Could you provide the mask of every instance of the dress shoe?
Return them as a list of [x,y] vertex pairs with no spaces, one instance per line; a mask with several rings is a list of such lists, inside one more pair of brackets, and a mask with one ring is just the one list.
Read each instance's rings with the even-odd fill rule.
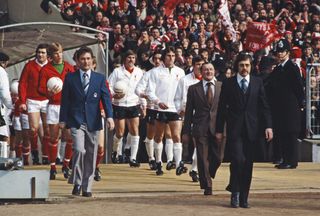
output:
[[40,161],[39,160],[39,152],[36,150],[35,150],[31,152],[32,156],[33,165],[41,165]]
[[62,165],[63,164],[60,158],[57,157],[56,160],[56,165]]
[[79,196],[80,196],[81,192],[81,186],[79,185],[74,185],[74,187],[72,191],[72,195]]
[[296,165],[294,166],[295,165],[283,164],[278,164],[280,165],[276,166],[276,168],[281,169],[296,169],[297,166]]
[[173,161],[168,161],[166,166],[166,170],[169,170],[177,168],[176,167],[175,163],[171,162]]
[[92,197],[92,193],[90,192],[84,192],[83,190],[82,195],[84,197]]
[[149,160],[149,166],[151,170],[156,170],[157,168],[156,161],[155,160],[151,160],[150,162]]
[[100,181],[101,179],[101,173],[98,167],[97,169],[96,167],[94,175],[94,180],[96,181]]
[[68,179],[70,175],[70,171],[68,167],[64,166],[62,168],[62,172],[64,176],[65,179]]
[[238,192],[232,192],[231,195],[231,207],[234,208],[238,208],[239,206],[239,197],[240,193]]
[[279,164],[283,163],[283,159],[279,159],[278,161],[277,159],[273,161],[273,164],[279,165]]
[[129,163],[130,167],[140,167],[140,163],[138,162],[134,159],[132,161],[131,159]]
[[199,180],[198,173],[196,171],[192,170],[189,172],[189,175],[192,179],[193,182],[198,182]]
[[176,168],[176,175],[178,175],[178,176],[182,174],[187,172],[187,168],[185,167],[183,162],[182,161],[178,164],[180,165]]
[[206,188],[204,190],[204,195],[212,195],[212,188],[210,187]]
[[248,201],[248,192],[241,192],[239,198],[239,202],[240,200],[239,206],[242,208],[250,208]]
[[52,169],[50,171],[50,180],[55,180],[56,178],[57,171]]
[[163,175],[162,166],[161,162],[157,162],[156,165],[157,165],[156,174],[158,176],[159,176]]

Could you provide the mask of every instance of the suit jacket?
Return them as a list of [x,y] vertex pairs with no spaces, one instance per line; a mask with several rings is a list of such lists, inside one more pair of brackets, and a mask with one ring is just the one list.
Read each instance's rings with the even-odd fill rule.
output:
[[107,117],[113,117],[112,107],[110,94],[106,85],[105,77],[98,73],[92,71],[90,77],[89,85],[88,90],[86,95],[83,89],[79,69],[75,73],[71,73],[66,76],[63,87],[62,92],[62,99],[60,111],[60,122],[66,123],[67,128],[80,128],[80,125],[86,121],[87,127],[89,131],[96,131],[102,129],[101,114],[99,105],[100,101],[101,101]]
[[183,134],[192,134],[193,137],[200,136],[207,136],[209,131],[213,135],[215,134],[215,130],[216,118],[218,104],[221,87],[221,82],[216,81],[214,86],[214,90],[213,105],[210,107],[208,102],[206,96],[203,86],[203,81],[202,81],[190,86],[188,90],[184,124],[183,130]]
[[218,108],[216,124],[216,132],[223,133],[225,122],[227,123],[227,143],[231,143],[238,138],[245,132],[250,141],[254,141],[258,138],[259,132],[259,121],[263,124],[264,128],[271,128],[272,124],[270,110],[268,103],[267,102],[263,82],[260,78],[251,76],[248,88],[246,94],[243,93],[237,81],[237,76],[225,80],[222,85]]
[[280,64],[276,67],[275,67],[269,78],[266,88],[267,93],[270,103],[274,126],[275,130],[279,131],[296,132],[300,132],[301,126],[301,109],[303,106],[304,100],[304,96],[303,83],[298,66],[288,59],[283,68]]

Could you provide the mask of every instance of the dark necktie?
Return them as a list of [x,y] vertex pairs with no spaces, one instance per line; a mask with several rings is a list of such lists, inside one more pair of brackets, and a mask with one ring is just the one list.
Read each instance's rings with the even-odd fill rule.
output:
[[206,94],[209,106],[212,106],[213,100],[212,83],[213,84],[212,82],[209,82],[205,85],[207,85],[207,92]]
[[244,77],[241,81],[241,88],[244,93],[246,93],[248,87],[247,82],[247,81]]
[[86,95],[88,90],[89,84],[89,77],[87,73],[83,73],[83,82],[82,83],[84,92],[85,92]]

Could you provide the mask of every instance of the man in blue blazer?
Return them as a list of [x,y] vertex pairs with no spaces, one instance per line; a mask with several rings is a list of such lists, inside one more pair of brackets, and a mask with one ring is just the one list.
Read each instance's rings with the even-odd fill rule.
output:
[[74,195],[79,196],[82,189],[82,196],[88,197],[92,197],[92,186],[95,168],[98,144],[98,136],[99,132],[102,128],[100,105],[100,101],[102,102],[103,108],[106,114],[107,122],[107,127],[111,130],[114,128],[113,115],[110,95],[106,85],[105,77],[102,75],[91,70],[93,61],[93,54],[91,49],[87,47],[81,47],[77,52],[77,58],[80,69],[73,73],[68,74],[65,79],[62,91],[62,98],[60,114],[60,127],[63,128],[65,127],[70,128],[73,140],[73,166],[72,173],[68,182],[74,185],[72,193]]

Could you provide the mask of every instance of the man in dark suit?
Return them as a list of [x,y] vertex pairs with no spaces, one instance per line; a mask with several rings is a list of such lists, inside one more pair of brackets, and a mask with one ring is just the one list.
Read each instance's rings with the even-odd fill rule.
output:
[[298,138],[301,128],[301,111],[303,110],[304,98],[303,82],[299,67],[289,59],[290,49],[289,41],[282,39],[276,45],[277,56],[280,62],[279,66],[276,66],[270,76],[269,83],[267,87],[270,103],[275,135],[280,143],[276,143],[281,147],[278,151],[279,158],[283,155],[283,162],[277,165],[276,168],[281,169],[293,169],[297,167],[298,163]]
[[202,81],[189,87],[187,95],[187,100],[185,114],[185,119],[183,129],[183,138],[186,142],[190,138],[190,133],[194,139],[197,150],[198,166],[200,185],[201,189],[204,189],[204,195],[212,195],[212,178],[214,178],[217,170],[221,163],[221,147],[215,140],[215,126],[217,109],[221,86],[221,82],[216,81],[214,74],[215,74],[215,69],[211,63],[204,63],[201,67]]
[[98,135],[102,127],[100,106],[99,105],[101,100],[107,120],[107,125],[110,130],[114,129],[113,115],[110,95],[106,85],[105,78],[104,76],[91,70],[93,61],[93,54],[91,49],[87,47],[81,47],[78,51],[78,61],[80,64],[80,69],[73,73],[66,76],[62,91],[62,98],[60,116],[60,127],[65,128],[63,127],[71,128],[71,132],[73,141],[73,166],[72,173],[69,179],[69,183],[75,185],[71,194],[79,196],[82,189],[82,196],[88,197],[92,197],[92,186],[97,154],[98,142]]
[[271,127],[271,116],[264,89],[263,82],[260,78],[250,76],[252,65],[252,61],[251,56],[246,53],[240,53],[237,57],[234,65],[234,69],[237,75],[224,81],[222,85],[217,114],[216,127],[216,138],[218,143],[222,142],[223,133],[225,121],[227,125],[227,139],[226,150],[231,160],[230,169],[230,179],[229,184],[226,189],[231,192],[231,206],[236,208],[238,207],[249,208],[248,197],[250,188],[255,150],[259,136],[259,125],[261,120],[264,124],[265,132],[265,136],[268,141],[272,140],[273,134]]

